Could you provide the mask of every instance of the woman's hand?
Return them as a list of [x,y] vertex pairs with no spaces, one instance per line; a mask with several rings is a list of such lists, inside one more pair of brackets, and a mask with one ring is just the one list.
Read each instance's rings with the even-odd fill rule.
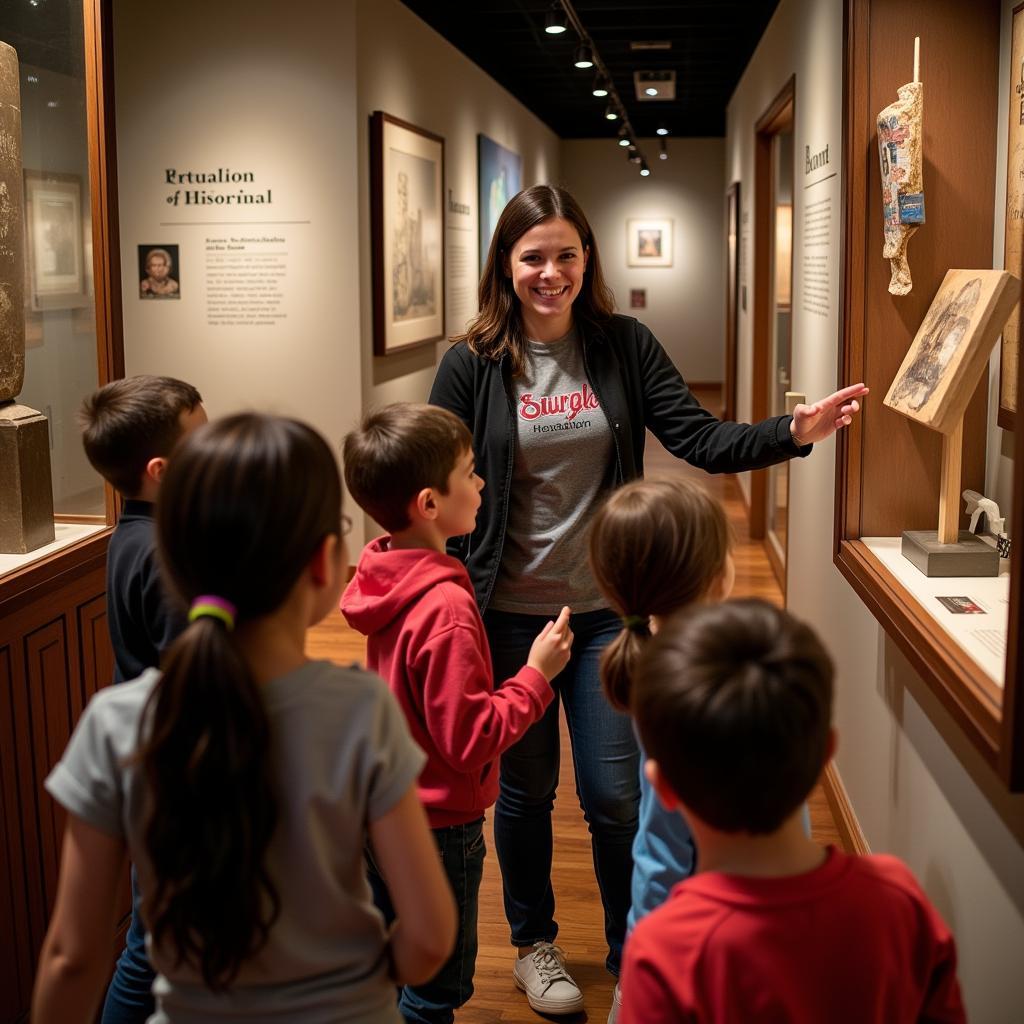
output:
[[856,399],[868,393],[869,389],[861,382],[842,389],[811,405],[799,404],[794,407],[790,430],[795,442],[802,446],[825,440],[835,432],[852,423],[852,418],[860,409],[860,404]]

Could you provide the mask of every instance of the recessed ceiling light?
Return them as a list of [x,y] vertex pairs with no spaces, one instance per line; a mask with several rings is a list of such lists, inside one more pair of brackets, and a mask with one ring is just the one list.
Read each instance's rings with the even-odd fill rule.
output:
[[645,94],[648,96],[658,96],[658,89],[654,87],[647,87],[645,90]]

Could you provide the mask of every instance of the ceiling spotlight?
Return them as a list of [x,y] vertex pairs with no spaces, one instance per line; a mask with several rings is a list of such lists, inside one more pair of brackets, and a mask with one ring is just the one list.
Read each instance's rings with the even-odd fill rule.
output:
[[611,121],[617,120],[619,116],[618,113],[612,104],[610,104],[606,107],[605,114],[605,119]]
[[607,79],[602,75],[598,75],[595,80],[592,90],[592,94],[596,97],[602,98],[607,96],[609,93]]
[[646,163],[642,163],[640,171],[640,176],[646,177],[650,175],[650,169]]
[[567,30],[567,17],[560,3],[557,2],[552,4],[545,17],[545,32],[554,35],[559,35],[563,33]]
[[660,147],[659,160],[668,160],[667,143],[666,139],[663,136],[660,140]]
[[587,43],[580,43],[576,48],[574,60],[574,66],[579,69],[588,69],[594,66],[593,54],[592,49]]
[[619,133],[618,146],[625,147],[632,145],[632,141],[624,129],[621,129]]
[[668,128],[662,125],[660,125],[656,130],[656,134],[659,136],[668,136],[669,132]]
[[658,95],[658,88],[650,86],[645,89],[645,95],[653,97]]

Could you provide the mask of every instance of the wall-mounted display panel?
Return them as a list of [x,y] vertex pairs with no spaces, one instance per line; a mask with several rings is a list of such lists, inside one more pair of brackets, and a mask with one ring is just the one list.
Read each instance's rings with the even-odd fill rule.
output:
[[[996,577],[927,577],[902,555],[900,538],[904,531],[935,531],[944,472],[943,434],[882,404],[950,268],[991,270],[997,172],[995,125],[999,91],[1000,5],[996,0],[969,6],[942,0],[919,19],[920,8],[861,0],[848,0],[845,65],[844,252],[840,366],[843,381],[864,380],[872,389],[862,418],[838,438],[835,552],[837,566],[990,765],[1015,790],[1024,789],[1024,705],[1017,694],[1021,605],[1019,557],[1002,558]],[[930,216],[914,235],[913,290],[901,296],[889,293],[889,263],[879,257],[877,240],[884,234],[876,117],[910,76],[914,37],[920,35],[921,75],[928,104],[924,148]],[[987,429],[987,381],[982,379],[958,405],[963,414],[959,488],[984,494],[986,449],[997,441]],[[991,524],[1013,537],[1024,537],[1024,474],[1014,480],[1012,509],[1004,524]],[[960,503],[959,529],[972,525]],[[1016,460],[1023,457],[1018,431]]]

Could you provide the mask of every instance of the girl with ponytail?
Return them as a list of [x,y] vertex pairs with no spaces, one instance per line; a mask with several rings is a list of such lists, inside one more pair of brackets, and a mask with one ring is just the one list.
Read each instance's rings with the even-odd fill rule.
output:
[[[594,578],[603,595],[622,620],[622,629],[602,653],[599,670],[606,697],[619,710],[629,711],[632,676],[645,642],[666,618],[703,602],[725,600],[732,588],[734,577],[729,524],[722,506],[698,485],[681,478],[650,478],[626,484],[611,495],[594,516],[589,537],[589,555]],[[638,920],[663,902],[674,885],[694,872],[697,852],[683,816],[662,808],[642,769],[640,773],[640,804],[638,828],[633,845],[632,901],[626,926],[630,932]],[[620,1002],[620,991],[617,984],[609,1023],[614,1022]]]
[[[325,440],[298,421],[244,413],[201,428],[185,440],[166,470],[157,507],[157,534],[164,577],[189,609],[190,625],[169,650],[162,673],[152,669],[133,682],[100,691],[88,705],[46,787],[68,812],[57,901],[40,959],[33,1010],[35,1022],[92,1020],[108,973],[117,894],[127,849],[136,863],[156,980],[157,1011],[151,1022],[243,1020],[399,1022],[394,983],[425,981],[446,960],[454,941],[454,907],[414,785],[424,762],[388,689],[376,676],[305,657],[305,630],[337,607],[347,565],[338,466]],[[389,879],[399,921],[387,935],[365,879],[362,851],[368,838]]]

